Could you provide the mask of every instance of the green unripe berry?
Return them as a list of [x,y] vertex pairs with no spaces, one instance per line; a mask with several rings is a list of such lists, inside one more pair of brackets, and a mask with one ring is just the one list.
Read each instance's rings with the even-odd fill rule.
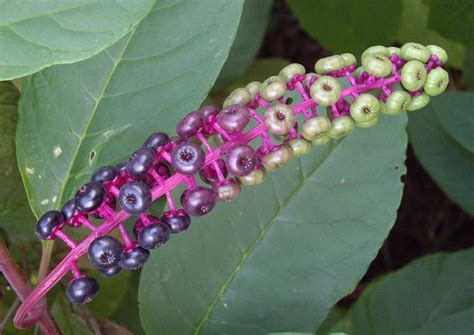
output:
[[389,54],[390,56],[393,55],[401,56],[401,52],[400,48],[396,47],[388,47]]
[[328,136],[331,138],[336,139],[341,138],[347,135],[352,132],[353,128],[353,122],[351,118],[347,116],[343,116],[332,120],[331,127],[329,131],[328,132]]
[[410,94],[405,91],[401,90],[397,90],[399,91],[394,91],[387,99],[385,103],[385,114],[392,115],[397,115],[401,113],[402,112],[406,111],[411,99],[411,98]]
[[353,123],[356,124],[354,125],[360,128],[368,128],[372,127],[376,125],[379,119],[379,117],[377,116],[369,121],[361,122],[357,122]]
[[321,76],[316,80],[310,88],[310,94],[312,99],[318,104],[324,106],[329,106],[337,102],[340,96],[341,92],[341,86],[338,81],[334,78],[329,76]]
[[280,71],[279,76],[284,79],[287,83],[291,82],[292,79],[294,75],[301,75],[306,73],[305,69],[303,65],[297,63],[293,63],[286,66]]
[[255,99],[256,94],[259,92],[261,85],[261,83],[257,81],[253,81],[246,85],[246,87],[245,87],[250,94],[252,100]]
[[248,104],[251,100],[252,99],[250,94],[246,88],[238,88],[234,90],[230,93],[230,94],[225,100],[223,104],[224,107],[231,105],[238,104],[244,106]]
[[350,107],[350,114],[353,120],[357,122],[366,122],[370,121],[378,116],[380,110],[380,106],[379,102],[377,98],[370,94],[364,93],[359,96],[352,104]]
[[344,59],[344,63],[345,67],[351,66],[352,65],[356,63],[356,59],[354,55],[350,53],[346,53],[339,55]]
[[333,55],[335,56],[331,56],[320,59],[316,62],[315,67],[316,73],[323,74],[328,74],[332,72],[342,70],[340,69],[344,68],[345,64],[344,58],[338,55]]
[[379,46],[374,46],[370,47],[363,52],[361,56],[361,59],[368,55],[372,55],[374,56],[379,55],[388,57],[390,54],[389,50],[388,48],[384,46],[378,45]]
[[423,62],[421,63],[425,63],[429,60],[430,56],[430,51],[424,46],[418,43],[411,43],[411,42],[403,45],[401,49],[401,57],[406,60],[408,61],[413,60],[417,60]]
[[265,100],[271,102],[276,100],[280,98],[285,94],[286,90],[286,83],[281,77],[277,76],[272,76],[265,80],[261,85],[259,92],[260,96]]
[[310,141],[314,141],[321,137],[326,135],[329,130],[331,126],[331,121],[325,116],[316,116],[309,119],[304,122],[302,128],[302,134],[304,138]]
[[264,116],[264,123],[269,132],[275,135],[283,135],[288,134],[290,130],[294,127],[296,122],[296,118],[295,114],[292,109],[288,105],[284,104],[276,104],[275,106],[271,107],[265,111]]
[[404,88],[410,91],[416,91],[422,88],[425,83],[427,75],[425,67],[420,61],[416,60],[412,60],[404,64],[401,70],[401,82]]
[[312,146],[311,142],[308,141],[304,139],[294,139],[288,142],[288,143],[291,148],[292,148],[293,154],[296,157],[300,157],[309,153],[310,153]]
[[448,56],[445,50],[442,48],[438,46],[434,45],[429,45],[425,47],[430,51],[430,53],[433,55],[437,56],[438,60],[442,63],[445,64],[448,60]]
[[428,73],[425,84],[423,88],[426,93],[431,96],[435,96],[440,94],[445,91],[449,83],[449,76],[447,71],[440,67],[432,70]]
[[240,183],[240,184],[248,186],[257,185],[263,182],[265,178],[266,174],[266,170],[264,168],[260,168],[253,171],[249,174],[245,176],[237,178]]
[[268,172],[276,168],[280,168],[290,160],[293,156],[293,152],[291,147],[287,145],[283,144],[277,149],[264,155],[262,159],[262,164]]
[[328,135],[327,134],[323,134],[317,138],[315,138],[312,142],[313,145],[323,145],[327,143],[330,139]]
[[362,58],[362,66],[366,72],[376,77],[386,77],[391,73],[392,69],[392,64],[390,60],[386,56],[380,55],[367,55]]
[[429,95],[425,94],[427,93],[422,93],[421,95],[415,96],[411,98],[410,102],[407,107],[408,112],[409,111],[413,111],[418,110],[423,108],[429,103],[430,99]]
[[311,78],[316,77],[317,77],[317,74],[312,72],[306,74],[306,77],[303,82],[303,86],[304,84],[305,86],[310,82]]
[[354,78],[355,77],[359,77],[362,73],[364,70],[362,66],[358,66],[360,67],[357,67],[353,73]]

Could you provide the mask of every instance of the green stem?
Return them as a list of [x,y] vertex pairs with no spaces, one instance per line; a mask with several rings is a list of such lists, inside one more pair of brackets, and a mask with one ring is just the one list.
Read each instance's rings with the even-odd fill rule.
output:
[[46,276],[48,272],[51,259],[52,253],[54,246],[54,240],[47,240],[43,245],[42,257],[41,258],[40,265],[38,273],[38,282],[41,282]]

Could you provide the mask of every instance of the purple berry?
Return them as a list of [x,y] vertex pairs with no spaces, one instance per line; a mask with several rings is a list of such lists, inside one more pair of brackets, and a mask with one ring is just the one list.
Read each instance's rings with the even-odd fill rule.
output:
[[157,248],[168,241],[170,237],[171,230],[169,226],[162,222],[155,222],[157,223],[150,224],[143,228],[140,232],[138,236],[138,240],[141,247],[145,249],[149,250]]
[[199,111],[200,112],[205,123],[208,124],[219,114],[220,110],[217,106],[212,105],[208,105],[201,108]]
[[112,181],[116,176],[118,172],[119,171],[115,168],[117,167],[109,166],[104,166],[97,170],[92,176],[91,181],[94,182],[104,183],[105,182]]
[[86,303],[90,301],[95,298],[95,297],[99,291],[99,284],[94,278],[85,276],[73,280],[69,283],[66,292],[67,297],[70,302],[74,304],[79,304]]
[[95,210],[104,203],[106,195],[106,191],[104,187],[101,183],[95,182],[90,182],[81,186],[75,195],[74,200],[76,208],[80,211],[88,213]]
[[239,145],[229,150],[227,154],[226,165],[227,168],[230,173],[238,177],[242,177],[247,175],[251,173],[255,169],[257,158],[255,151],[251,147],[247,145]]
[[208,188],[199,187],[193,190],[186,190],[183,194],[181,198],[181,203],[183,207],[188,214],[192,216],[200,216],[208,214],[214,207],[216,203],[216,195],[214,191]]
[[75,204],[74,199],[70,199],[64,204],[61,210],[61,212],[64,218],[68,224],[71,224],[71,220],[74,216],[76,212],[76,208]]
[[205,155],[203,151],[199,145],[195,143],[191,142],[185,142],[173,150],[172,155],[172,160],[171,164],[176,171],[183,174],[187,175],[191,175],[199,171],[203,167],[205,160]]
[[169,226],[171,230],[171,233],[178,233],[186,230],[190,227],[191,220],[190,216],[183,210],[179,210],[178,212],[166,212],[161,216],[160,220]]
[[165,145],[169,142],[169,138],[168,135],[162,132],[158,132],[149,136],[147,140],[145,142],[143,146],[146,147],[150,148],[155,151],[160,147]]
[[132,155],[127,164],[127,171],[129,175],[133,178],[143,178],[153,165],[155,158],[155,153],[153,149],[147,147],[143,147],[139,149]]
[[249,115],[248,110],[244,107],[235,103],[234,105],[230,105],[226,107],[218,114],[217,118],[217,122],[220,127],[228,132],[233,133],[242,131],[246,127],[249,122]]
[[114,265],[104,269],[98,269],[99,273],[103,276],[108,277],[112,277],[118,275],[122,270],[122,268],[120,264],[116,264]]
[[196,134],[196,133],[204,124],[202,116],[200,112],[195,111],[190,113],[182,120],[178,123],[176,127],[176,131],[179,136],[183,138],[188,138]]
[[130,270],[136,270],[140,268],[145,264],[148,259],[150,254],[149,251],[139,246],[137,246],[132,250],[128,252],[123,251],[120,263],[123,268]]
[[143,182],[139,181],[134,181],[126,183],[121,187],[119,194],[119,201],[121,208],[125,211],[130,214],[139,214],[147,210],[151,204],[152,200],[150,188]]
[[111,236],[103,236],[95,239],[90,245],[88,249],[88,256],[90,261],[96,268],[101,269],[106,269],[117,264],[120,260],[123,248],[119,240]]
[[[208,184],[213,184],[218,182],[219,181],[218,177],[214,164],[209,164],[205,166],[204,166],[199,173],[200,176],[203,181]],[[228,173],[223,160],[217,160],[217,162],[218,166],[222,173],[224,177],[226,177]]]
[[59,226],[65,220],[60,211],[52,210],[45,213],[38,221],[36,227],[36,233],[39,238],[43,240],[46,240],[50,238],[53,231],[55,227]]

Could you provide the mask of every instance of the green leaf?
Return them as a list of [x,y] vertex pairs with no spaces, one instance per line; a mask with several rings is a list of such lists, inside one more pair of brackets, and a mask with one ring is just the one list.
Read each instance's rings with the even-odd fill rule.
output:
[[474,2],[471,0],[452,0],[448,1],[442,0],[430,0],[430,14],[428,24],[429,28],[436,30],[445,37],[462,43],[467,46],[474,46],[473,30],[474,28]]
[[0,228],[7,232],[9,238],[13,241],[26,241],[34,236],[31,226],[35,220],[29,207],[25,191],[17,165],[15,146],[15,135],[17,119],[17,103],[20,95],[18,91],[12,83],[8,82],[0,82],[0,182],[2,186],[0,189]]
[[105,164],[116,163],[127,158],[153,132],[158,130],[167,131],[173,129],[177,121],[186,113],[198,107],[208,92],[226,58],[236,32],[243,1],[180,1],[170,0],[157,2],[150,14],[119,42],[92,58],[82,62],[69,65],[57,65],[36,74],[24,81],[20,109],[19,129],[17,135],[19,164],[32,208],[36,214],[61,206],[92,173],[95,169]]
[[427,45],[432,44],[438,45],[444,48],[447,52],[449,57],[448,64],[453,67],[460,69],[463,67],[464,59],[464,47],[462,44],[445,38],[437,32],[428,28],[428,19],[432,6],[428,3],[422,0],[404,0],[402,16],[398,31],[396,34],[396,38],[399,43],[416,42]]
[[302,28],[314,39],[321,43],[324,47],[335,53],[349,52],[359,55],[367,48],[373,45],[390,45],[400,22],[402,11],[402,3],[397,0],[389,0],[382,3],[378,0],[353,1],[339,0],[326,1],[322,0],[287,0],[288,4],[298,19]]
[[51,309],[54,318],[63,334],[74,335],[91,335],[93,334],[88,328],[81,318],[78,315],[74,314],[71,308],[64,295],[60,294],[55,300]]
[[472,185],[472,174],[474,170],[474,119],[472,115],[472,108],[474,104],[474,93],[451,92],[432,99],[432,103],[422,110],[410,114],[408,129],[411,144],[418,159],[434,180],[449,197],[456,202],[467,212],[474,216],[474,189]]
[[117,276],[111,278],[100,276],[95,276],[99,283],[100,289],[100,299],[95,299],[87,305],[95,317],[110,317],[119,309],[122,304],[131,281],[131,273],[128,271],[123,271]]
[[406,116],[395,118],[382,117],[377,127],[366,130],[359,129],[342,141],[314,149],[312,153],[303,159],[294,159],[281,170],[270,173],[263,184],[243,189],[243,195],[231,202],[218,205],[211,214],[203,218],[194,218],[191,227],[186,233],[176,236],[163,247],[153,253],[142,273],[139,291],[142,325],[148,334],[194,333],[199,334],[257,334],[282,331],[313,332],[324,319],[331,306],[352,290],[365,272],[387,235],[394,222],[402,193],[401,175],[405,172],[404,162],[407,137],[405,132]]
[[0,2],[0,44],[2,48],[0,55],[0,80],[11,79],[24,76],[38,71],[46,67],[56,64],[70,63],[89,58],[116,42],[122,37],[151,10],[153,0],[130,1],[118,0],[111,1],[101,0],[97,1],[87,0],[57,1],[7,1]]
[[388,275],[370,285],[351,309],[346,317],[354,329],[349,333],[355,335],[401,334],[420,335],[424,334],[435,335],[455,334],[460,335],[471,335],[474,328],[473,318],[474,310],[474,289],[472,265],[474,261],[474,248],[454,253],[442,253],[426,256],[411,263],[402,269]]
[[236,37],[233,44],[228,57],[213,88],[217,89],[225,89],[244,73],[250,63],[255,57],[261,45],[267,26],[273,0],[261,0],[259,1],[245,1],[243,8],[242,15]]

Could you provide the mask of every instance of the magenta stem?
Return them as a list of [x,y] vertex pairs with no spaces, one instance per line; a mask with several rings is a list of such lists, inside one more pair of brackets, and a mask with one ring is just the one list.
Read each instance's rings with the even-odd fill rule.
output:
[[97,227],[92,224],[89,220],[81,215],[82,216],[78,216],[78,220],[81,224],[85,226],[92,231],[96,231]]
[[76,248],[76,244],[63,232],[60,230],[58,229],[54,231],[54,234],[55,236],[60,238],[61,239],[72,249]]
[[133,247],[133,243],[130,239],[128,235],[122,222],[121,221],[118,225],[118,228],[125,246],[125,249],[129,250],[130,249]]
[[77,263],[75,262],[71,262],[70,266],[70,270],[73,275],[74,279],[77,279],[82,277],[82,276],[77,266]]

